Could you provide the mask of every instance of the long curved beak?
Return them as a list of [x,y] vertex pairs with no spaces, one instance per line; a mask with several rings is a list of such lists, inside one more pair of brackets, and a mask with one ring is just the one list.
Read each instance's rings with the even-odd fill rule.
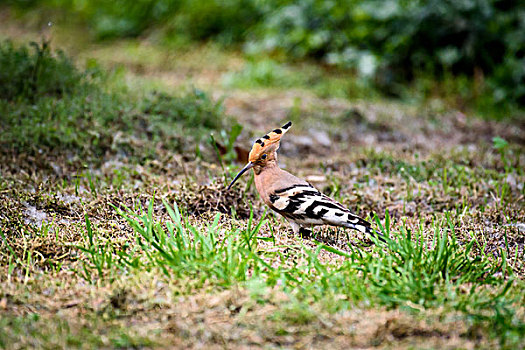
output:
[[228,187],[227,190],[231,190],[230,189],[233,185],[247,170],[251,169],[254,165],[254,163],[250,162],[248,162],[246,166],[240,171],[232,181]]

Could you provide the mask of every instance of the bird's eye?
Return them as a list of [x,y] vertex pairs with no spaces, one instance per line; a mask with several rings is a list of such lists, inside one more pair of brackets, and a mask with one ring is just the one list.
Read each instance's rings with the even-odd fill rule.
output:
[[261,157],[262,160],[263,158],[263,160],[267,158],[267,154],[263,154]]

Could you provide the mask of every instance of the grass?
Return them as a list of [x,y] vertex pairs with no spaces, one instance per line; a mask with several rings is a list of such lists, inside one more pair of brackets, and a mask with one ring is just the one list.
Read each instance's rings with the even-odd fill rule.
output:
[[[520,348],[525,330],[523,242],[523,136],[519,125],[468,118],[447,109],[421,109],[378,99],[371,103],[342,102],[337,89],[311,95],[319,87],[301,90],[302,85],[331,80],[321,70],[310,77],[298,65],[289,70],[249,67],[234,76],[233,96],[223,101],[196,88],[174,94],[172,88],[160,85],[152,92],[151,66],[141,78],[135,71],[92,62],[80,70],[69,59],[43,44],[28,48],[7,43],[1,57],[21,61],[26,73],[9,77],[11,95],[0,98],[3,137],[0,158],[0,346],[5,348],[196,347],[289,347],[340,348],[381,346],[399,348],[445,347]],[[313,181],[314,185],[368,219],[389,238],[384,245],[353,232],[329,228],[316,230],[313,241],[292,236],[285,221],[265,210],[248,175],[228,193],[224,189],[238,169],[239,155],[254,136],[259,136],[292,115],[295,129],[282,144],[280,161],[292,172]],[[38,59],[46,68],[61,67],[62,76],[37,75],[32,86],[17,83],[36,67]],[[308,80],[291,84],[292,96],[282,96],[289,74]],[[319,131],[328,134],[329,145],[319,143]],[[59,79],[69,80],[63,89],[53,90]]]
[[321,97],[335,97],[353,99],[363,99],[361,98],[373,99],[377,98],[381,95],[374,89],[370,83],[362,79],[358,79],[350,72],[342,70],[332,69],[334,71],[324,70],[311,62],[306,62],[298,67],[284,64],[265,56],[264,58],[249,58],[240,70],[225,73],[222,78],[222,84],[227,88],[241,89],[246,90],[269,89],[287,90],[292,89],[308,90]]
[[[465,246],[457,239],[455,226],[449,213],[432,223],[432,234],[425,234],[422,226],[413,231],[405,226],[392,227],[388,213],[384,223],[376,222],[384,234],[390,237],[384,246],[378,242],[370,251],[349,245],[349,253],[321,244],[315,249],[303,248],[298,260],[283,264],[285,257],[279,254],[265,253],[259,246],[259,230],[266,222],[263,217],[255,226],[251,216],[244,228],[225,229],[220,223],[221,215],[217,214],[207,227],[192,225],[186,217],[182,217],[176,205],[162,204],[168,216],[167,221],[160,221],[154,217],[154,201],[150,200],[147,208],[136,211],[129,208],[115,209],[134,230],[125,247],[108,240],[101,239],[87,217],[82,245],[76,246],[87,256],[77,274],[94,285],[106,280],[113,281],[121,274],[140,274],[146,272],[159,272],[162,280],[186,281],[178,290],[181,295],[191,294],[203,288],[215,290],[241,286],[249,289],[256,285],[258,291],[252,297],[264,303],[264,295],[260,290],[270,290],[278,285],[291,299],[292,303],[273,316],[277,322],[288,324],[307,324],[317,317],[310,309],[317,305],[331,313],[338,313],[363,304],[373,307],[399,308],[417,313],[436,308],[455,311],[472,327],[480,327],[499,340],[499,344],[504,347],[519,343],[525,326],[516,307],[521,302],[520,292],[524,283],[516,278],[507,263],[506,253],[502,250],[500,259],[491,260],[487,256],[473,255],[474,239]],[[338,264],[324,262],[318,256],[322,249],[344,256],[345,260]]]
[[[10,72],[0,78],[5,91],[1,93],[0,108],[2,119],[2,129],[6,136],[2,141],[2,146],[35,153],[42,146],[48,150],[55,148],[72,150],[82,155],[100,155],[107,152],[146,156],[155,153],[155,146],[182,150],[183,144],[190,145],[185,140],[192,138],[197,144],[208,131],[219,129],[226,125],[221,103],[212,101],[206,93],[198,89],[194,89],[178,96],[153,91],[137,94],[125,88],[121,90],[114,87],[109,92],[109,83],[119,79],[118,72],[105,74],[95,64],[83,72],[74,67],[61,51],[53,52],[46,41],[41,44],[31,43],[33,53],[25,45],[17,49],[11,42],[4,42],[0,48],[0,67],[3,72]],[[147,148],[136,153],[136,147]],[[27,86],[18,82],[31,81]]]
[[[34,313],[23,316],[15,317],[10,317],[0,316],[0,323],[2,329],[0,339],[0,345],[4,348],[15,348],[28,346],[36,348],[48,347],[63,348],[78,348],[88,344],[93,347],[114,347],[118,348],[141,347],[147,347],[155,344],[154,340],[147,336],[135,334],[118,325],[111,325],[105,324],[106,329],[98,329],[94,334],[92,328],[77,324],[73,325],[69,322],[58,317],[52,319],[52,323],[48,319],[42,320],[38,313]],[[95,316],[92,323],[97,323]]]

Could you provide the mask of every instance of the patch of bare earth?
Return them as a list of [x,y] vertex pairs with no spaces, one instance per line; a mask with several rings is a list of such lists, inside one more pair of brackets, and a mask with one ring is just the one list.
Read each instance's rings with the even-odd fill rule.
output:
[[[89,285],[75,279],[68,273],[61,273],[53,276],[63,281],[60,285],[29,280],[26,284],[18,284],[13,281],[3,281],[3,288],[0,294],[0,306],[3,316],[16,317],[37,313],[40,319],[33,326],[59,336],[51,342],[60,347],[68,347],[66,336],[71,337],[79,334],[88,326],[93,335],[102,337],[102,346],[113,346],[106,335],[112,329],[126,329],[127,335],[149,339],[158,346],[164,348],[257,348],[264,347],[309,349],[382,348],[411,348],[415,347],[462,348],[472,349],[482,345],[486,347],[496,346],[487,342],[477,328],[470,326],[452,313],[444,317],[436,312],[407,313],[398,310],[370,309],[357,305],[352,310],[331,314],[321,309],[301,310],[295,308],[287,295],[277,290],[268,290],[259,302],[251,298],[249,290],[236,288],[222,291],[203,291],[190,295],[179,296],[173,292],[179,288],[178,281],[168,282],[158,278],[152,273],[124,278],[111,285]],[[21,335],[17,341],[15,348],[23,348],[30,345],[38,347],[44,344],[37,338]],[[58,327],[58,319],[67,320],[67,331]]]
[[[0,305],[5,316],[16,317],[38,313],[41,319],[35,326],[53,333],[57,318],[69,320],[69,333],[80,334],[87,326],[107,346],[114,346],[104,334],[110,329],[125,329],[130,336],[148,338],[159,347],[186,348],[257,348],[261,347],[310,348],[458,348],[497,347],[477,328],[451,313],[424,310],[415,314],[395,310],[371,309],[362,305],[341,313],[331,314],[323,310],[295,310],[288,297],[277,290],[269,290],[260,303],[251,298],[249,290],[240,289],[217,291],[205,286],[187,295],[185,281],[168,282],[155,276],[159,271],[143,275],[123,277],[110,284],[89,285],[73,271],[79,269],[84,258],[73,246],[82,243],[81,233],[85,230],[84,215],[88,216],[103,239],[110,239],[124,247],[135,239],[131,228],[110,204],[138,209],[155,196],[155,216],[160,220],[169,220],[160,199],[178,203],[194,224],[205,228],[217,212],[223,213],[219,223],[225,230],[246,225],[250,202],[254,205],[255,215],[259,219],[265,209],[252,188],[243,195],[244,181],[231,192],[224,192],[227,183],[216,164],[166,157],[166,161],[137,166],[122,160],[110,159],[89,170],[101,179],[93,194],[86,177],[78,176],[81,168],[62,160],[42,155],[28,161],[23,157],[3,154],[1,205],[2,229],[13,249],[22,257],[31,251],[33,258],[29,276],[21,269],[16,269],[9,279],[1,279]],[[375,212],[382,218],[387,208],[392,215],[394,227],[404,221],[408,227],[425,226],[424,234],[432,235],[432,218],[456,207],[453,203],[467,201],[467,209],[454,217],[458,232],[465,242],[470,241],[472,234],[480,241],[478,248],[497,257],[503,248],[509,247],[509,262],[518,276],[523,276],[523,264],[513,258],[523,256],[523,233],[520,224],[525,214],[518,178],[511,188],[513,201],[504,205],[494,196],[495,186],[482,178],[473,188],[467,183],[447,192],[442,186],[423,181],[409,183],[406,177],[387,167],[383,174],[364,167],[366,146],[356,146],[345,153],[341,142],[336,141],[312,154],[303,150],[300,137],[308,134],[305,124],[299,124],[298,132],[289,134],[283,143],[281,160],[287,169],[307,178],[324,192],[330,193],[337,182],[338,190],[334,194],[346,205],[362,215]],[[258,235],[274,239],[258,243],[261,252],[281,254],[283,264],[305,258],[302,250],[315,247],[314,242],[294,237],[285,221],[270,214]],[[367,239],[355,233],[341,230],[319,229],[315,238],[345,251],[348,243],[361,245]],[[403,149],[403,144],[388,145],[379,143],[379,147],[395,159],[415,162],[414,153]],[[497,155],[472,152],[466,161],[493,167],[497,171]],[[344,257],[322,250],[320,261],[337,264]],[[115,168],[125,169],[125,184],[118,186]],[[444,155],[429,150],[418,159],[431,160]],[[1,253],[2,276],[6,276],[9,263],[5,254]],[[20,343],[20,347],[37,344],[30,337]],[[39,229],[48,224],[51,232],[45,238]],[[270,120],[260,131],[270,129],[276,123]],[[57,273],[51,271],[60,263],[63,269]],[[233,207],[238,214],[235,220],[230,214]],[[60,287],[53,281],[62,281]]]
[[[106,327],[123,329],[137,337],[148,337],[160,347],[223,348],[293,347],[298,348],[408,348],[412,347],[459,348],[493,347],[483,333],[452,314],[427,311],[414,315],[397,310],[370,309],[361,305],[343,313],[331,314],[322,310],[310,310],[303,314],[294,309],[285,295],[271,290],[263,303],[255,303],[246,290],[227,290],[218,292],[206,287],[180,297],[185,281],[175,281],[170,286],[150,275],[124,278],[108,285],[90,286],[72,271],[78,270],[84,257],[74,246],[82,243],[86,214],[102,238],[124,247],[135,238],[130,226],[112,207],[145,208],[151,198],[155,197],[155,216],[162,221],[170,220],[160,200],[177,203],[196,225],[206,227],[217,212],[222,213],[220,224],[225,230],[245,226],[251,202],[256,218],[261,218],[265,209],[252,187],[244,192],[247,176],[230,192],[224,191],[228,182],[214,158],[203,161],[169,154],[146,164],[136,165],[114,156],[86,169],[83,164],[63,157],[43,154],[29,157],[15,152],[3,152],[1,163],[0,218],[6,239],[0,254],[2,276],[7,276],[9,262],[5,242],[21,257],[32,256],[29,276],[26,268],[15,269],[9,280],[1,279],[0,305],[5,315],[20,316],[39,313],[43,329],[58,317],[70,320],[70,330],[74,333],[88,327],[103,338]],[[466,243],[475,238],[479,243],[474,246],[476,255],[483,252],[496,259],[506,250],[509,263],[519,277],[523,277],[524,218],[523,177],[515,173],[506,179],[510,192],[504,202],[497,193],[497,174],[503,171],[499,156],[488,143],[494,135],[499,135],[513,141],[516,152],[523,149],[522,133],[502,124],[471,119],[466,122],[478,131],[451,127],[457,123],[458,114],[450,113],[439,118],[439,123],[450,126],[450,137],[441,132],[432,133],[427,121],[412,111],[396,110],[389,114],[387,107],[315,99],[316,108],[305,109],[305,120],[298,122],[282,142],[280,162],[287,170],[306,178],[323,191],[332,195],[363,216],[376,212],[381,219],[389,210],[394,228],[403,222],[413,228],[423,225],[423,233],[431,238],[433,220],[451,212],[460,240]],[[262,99],[241,94],[227,101],[227,108],[245,127],[237,145],[248,148],[252,140],[285,121],[295,95]],[[269,213],[259,235],[274,240],[258,242],[261,252],[280,254],[283,265],[304,258],[303,249],[315,248],[315,242],[294,236],[285,221]],[[436,163],[435,173],[454,163],[470,169],[465,179],[455,179],[448,187],[437,179],[443,175],[429,174],[430,180],[402,170],[399,161],[405,166]],[[352,231],[318,228],[315,239],[348,252],[347,242],[366,250],[366,238]],[[344,257],[322,250],[319,260],[335,264]],[[86,176],[87,169],[98,180],[94,193]],[[320,109],[328,122],[323,124],[316,116]],[[98,327],[92,319],[108,315]],[[63,281],[64,286],[55,288],[53,280]],[[45,237],[41,231],[47,224],[49,232]],[[422,142],[424,133],[430,134],[428,142]],[[407,125],[413,125],[415,132],[411,134]],[[115,298],[118,293],[124,293],[124,299]],[[524,164],[522,152],[517,161]],[[62,272],[51,272],[59,265]]]

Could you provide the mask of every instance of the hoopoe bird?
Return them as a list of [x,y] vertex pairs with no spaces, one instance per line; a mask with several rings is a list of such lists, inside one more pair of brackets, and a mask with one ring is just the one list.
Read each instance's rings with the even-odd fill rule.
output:
[[354,214],[340,203],[323,194],[307,182],[279,168],[277,161],[277,152],[282,137],[290,128],[293,123],[289,122],[256,140],[249,154],[249,160],[245,167],[237,174],[228,187],[228,191],[244,173],[250,169],[254,169],[256,188],[262,199],[270,208],[284,217],[290,222],[293,232],[307,237],[311,234],[311,227],[318,225],[330,225],[354,229],[366,234],[375,235],[382,240],[382,235],[373,230],[370,223]]

